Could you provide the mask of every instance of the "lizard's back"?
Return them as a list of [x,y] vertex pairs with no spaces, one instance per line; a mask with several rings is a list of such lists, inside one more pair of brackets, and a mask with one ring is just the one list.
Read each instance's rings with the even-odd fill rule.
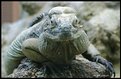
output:
[[8,48],[9,49],[5,52],[4,63],[6,74],[8,74],[12,73],[13,69],[17,67],[21,60],[21,58],[22,60],[25,56],[22,51],[22,44],[26,39],[33,38],[38,38],[42,31],[41,30],[41,23],[42,25],[41,21],[39,24],[34,25],[34,26],[27,29],[21,32],[15,39]]

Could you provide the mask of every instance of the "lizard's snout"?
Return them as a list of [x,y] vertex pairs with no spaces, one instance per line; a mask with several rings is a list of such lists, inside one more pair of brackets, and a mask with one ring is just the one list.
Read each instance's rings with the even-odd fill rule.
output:
[[70,32],[71,30],[71,26],[65,26],[67,27],[62,26],[61,25],[59,29],[61,33],[62,32]]
[[62,39],[66,39],[70,37],[71,37],[71,27],[61,27],[60,29],[59,27],[60,33],[60,38]]
[[71,28],[73,28],[71,24],[67,23],[63,23],[58,27],[59,33],[60,31],[59,35],[60,39],[65,40],[67,40],[71,38],[74,30]]

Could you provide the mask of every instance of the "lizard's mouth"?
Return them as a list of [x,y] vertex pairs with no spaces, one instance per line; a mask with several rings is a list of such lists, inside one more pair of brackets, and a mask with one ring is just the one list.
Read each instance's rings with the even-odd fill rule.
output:
[[55,31],[51,33],[49,32],[45,32],[44,35],[46,38],[54,41],[70,41],[76,39],[81,36],[82,32],[85,32],[81,29],[77,29],[79,30],[67,31]]

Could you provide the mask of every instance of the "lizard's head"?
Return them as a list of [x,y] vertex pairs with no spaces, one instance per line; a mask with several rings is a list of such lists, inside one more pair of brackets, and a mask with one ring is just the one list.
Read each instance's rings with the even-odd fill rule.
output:
[[87,49],[90,43],[88,39],[88,37],[84,31],[81,27],[81,24],[80,24],[78,19],[76,15],[76,11],[73,9],[69,7],[54,7],[56,8],[52,8],[47,14],[47,18],[44,19],[41,24],[43,25],[42,28],[42,32],[39,37],[40,38],[39,47],[39,51],[43,52],[46,56],[48,58],[54,62],[57,63],[62,64],[66,64],[70,63],[77,54],[84,53]]
[[72,40],[79,37],[81,34],[81,29],[82,31],[80,23],[76,15],[76,11],[73,9],[69,7],[54,7],[56,8],[53,8],[49,11],[48,16],[49,14],[50,22],[51,24],[44,29],[44,31],[46,35],[46,37],[50,39],[54,39],[56,41],[65,41]]

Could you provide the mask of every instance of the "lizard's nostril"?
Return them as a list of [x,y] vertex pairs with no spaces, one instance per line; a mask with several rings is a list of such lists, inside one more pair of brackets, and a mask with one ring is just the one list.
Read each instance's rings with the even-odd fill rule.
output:
[[70,27],[62,27],[61,30],[63,32],[69,32],[70,31]]
[[59,26],[60,31],[64,32],[68,32],[71,31],[71,27],[72,25],[71,24],[63,23]]

